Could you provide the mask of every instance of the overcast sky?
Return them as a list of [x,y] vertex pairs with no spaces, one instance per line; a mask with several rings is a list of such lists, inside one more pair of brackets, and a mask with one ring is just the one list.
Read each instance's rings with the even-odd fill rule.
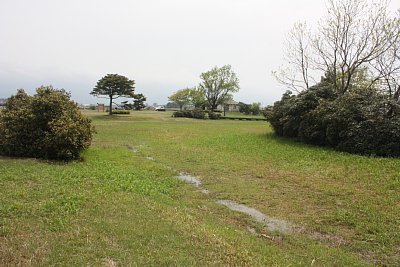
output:
[[[260,102],[264,105],[270,104],[279,99],[285,88],[278,84],[271,75],[271,71],[283,64],[283,44],[287,33],[296,21],[307,21],[308,26],[314,27],[326,11],[325,0],[319,0],[167,0],[0,0],[0,98],[8,97],[20,87],[32,94],[37,86],[50,84],[57,88],[63,88],[71,92],[73,99],[80,103],[95,103],[101,100],[88,95],[98,80],[108,73],[118,73],[136,81],[136,93],[142,93],[148,97],[148,103],[166,104],[168,95],[181,88],[195,86],[200,82],[199,75],[215,66],[230,64],[240,79],[240,92],[234,95],[235,100],[246,102]],[[392,0],[391,9],[395,10],[400,7],[400,0]]]

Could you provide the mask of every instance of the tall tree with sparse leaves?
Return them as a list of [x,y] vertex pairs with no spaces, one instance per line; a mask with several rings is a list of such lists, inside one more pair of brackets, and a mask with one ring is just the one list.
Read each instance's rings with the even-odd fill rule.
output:
[[126,77],[121,75],[115,74],[108,74],[101,78],[97,83],[93,90],[90,94],[99,97],[104,96],[103,98],[109,98],[109,114],[112,115],[112,108],[113,100],[119,98],[119,97],[132,98],[134,97],[134,92],[135,86],[134,88],[135,80],[130,80]]
[[230,65],[225,65],[220,68],[215,67],[209,71],[202,73],[199,77],[203,80],[199,85],[200,90],[202,90],[212,111],[215,110],[219,104],[222,104],[227,95],[239,91],[239,80]]

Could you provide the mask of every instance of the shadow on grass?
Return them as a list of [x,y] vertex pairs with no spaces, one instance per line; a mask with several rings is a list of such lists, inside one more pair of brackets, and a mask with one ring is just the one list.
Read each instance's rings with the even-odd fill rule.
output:
[[362,155],[341,151],[329,146],[321,146],[313,144],[304,143],[299,140],[295,138],[291,138],[278,136],[272,132],[268,132],[268,133],[260,135],[260,139],[261,138],[267,139],[279,145],[286,147],[290,147],[293,152],[300,152],[301,155],[305,153],[313,156],[318,158],[318,155],[331,156],[347,157],[351,156],[354,157],[371,158],[375,158],[370,156]]
[[302,149],[309,148],[320,150],[334,151],[338,151],[330,147],[324,146],[320,146],[301,142],[300,140],[294,138],[282,137],[277,135],[273,132],[269,132],[259,135],[263,138],[265,138],[275,142],[275,143],[283,145],[289,145],[293,147],[294,148]]
[[21,156],[12,156],[0,155],[0,160],[5,160],[24,161],[35,161],[39,163],[41,163],[49,165],[54,165],[65,166],[71,163],[82,162],[86,162],[86,160],[82,155],[80,158],[71,160],[53,160],[40,158]]
[[327,146],[304,143],[299,140],[295,138],[291,138],[278,136],[273,132],[269,132],[260,135],[260,139],[261,138],[267,139],[277,144],[285,146],[289,146],[298,151],[308,151],[311,153],[322,153],[326,154],[327,153],[338,156],[352,157],[356,157],[368,159],[398,159],[398,158],[378,156],[374,155],[369,155],[353,153],[345,151],[342,151],[333,147]]

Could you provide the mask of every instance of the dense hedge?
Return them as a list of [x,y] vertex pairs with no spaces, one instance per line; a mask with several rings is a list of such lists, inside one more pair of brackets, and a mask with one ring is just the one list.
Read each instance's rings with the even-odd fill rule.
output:
[[175,117],[181,117],[192,118],[201,119],[205,119],[205,114],[204,110],[200,109],[196,109],[192,110],[182,110],[174,112],[172,116]]
[[216,120],[221,118],[221,114],[220,113],[210,112],[208,114],[209,119]]
[[89,147],[92,137],[92,131],[90,120],[81,114],[76,104],[70,100],[70,95],[64,91],[42,86],[36,90],[36,95],[32,96],[27,95],[23,90],[20,90],[7,101],[5,109],[0,114],[0,154],[9,156],[32,157],[49,159],[68,160],[78,158],[81,151]]
[[172,116],[175,117],[180,117],[193,118],[193,115],[191,111],[183,110],[179,110],[181,111],[175,111]]
[[338,95],[329,81],[325,79],[320,83],[297,95],[287,92],[270,108],[265,111],[266,117],[277,135],[297,139],[303,142],[317,145],[334,147],[339,150],[357,154],[400,157],[400,116],[392,110],[399,110],[399,105],[389,97],[375,88],[365,88],[355,87],[343,94]]
[[221,118],[221,114],[216,112],[216,111],[213,112],[209,111],[205,111],[201,109],[195,109],[193,110],[182,110],[174,112],[172,116],[175,117],[182,117],[200,119],[205,119],[207,113],[209,119],[216,120]]
[[112,114],[119,115],[129,115],[130,113],[130,111],[129,110],[125,110],[119,109],[121,110],[114,109],[116,110],[112,110]]

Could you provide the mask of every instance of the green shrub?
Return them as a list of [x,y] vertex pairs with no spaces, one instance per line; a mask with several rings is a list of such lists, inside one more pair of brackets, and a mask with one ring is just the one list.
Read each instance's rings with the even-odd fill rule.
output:
[[216,120],[221,118],[221,114],[212,112],[209,112],[208,115],[209,119]]
[[269,121],[275,132],[278,136],[293,137],[297,137],[298,132],[297,130],[299,124],[295,121],[299,119],[295,116],[291,116],[292,112],[292,107],[294,107],[294,103],[296,100],[296,96],[292,95],[292,93],[288,91],[282,97],[280,101],[275,102],[273,107],[269,111],[265,113],[267,120]]
[[192,118],[193,116],[192,112],[187,110],[181,110],[179,111],[175,111],[172,116],[175,117],[181,117]]
[[381,156],[400,157],[400,125],[399,121],[394,121],[386,119],[379,118],[375,119],[371,119],[363,121],[357,124],[353,124],[345,133],[345,136],[338,145],[337,148],[341,150],[353,153],[377,156]]
[[375,88],[371,87],[355,86],[345,93],[338,95],[329,80],[325,79],[320,83],[294,96],[289,92],[285,93],[280,101],[276,102],[273,107],[268,108],[263,112],[277,135],[297,139],[303,142],[317,145],[328,146],[347,152],[368,155],[400,157],[400,123],[399,104]]
[[193,118],[193,112],[189,110],[185,110],[183,111],[184,117],[190,118]]
[[251,104],[247,104],[242,102],[239,102],[239,112],[248,115],[252,113],[251,108]]
[[192,114],[193,118],[200,119],[205,119],[205,114],[204,110],[200,109],[194,109],[192,112]]
[[205,117],[205,112],[201,109],[195,109],[193,110],[185,110],[175,111],[172,116],[175,117],[184,117],[189,118],[204,119]]
[[172,117],[185,117],[185,113],[182,111],[175,111],[174,113],[173,111]]
[[10,156],[31,157],[62,160],[69,160],[79,158],[80,152],[90,146],[92,135],[91,121],[81,114],[77,105],[70,100],[70,95],[63,90],[54,89],[50,86],[46,87],[42,86],[36,90],[36,95],[32,96],[28,96],[23,90],[19,90],[16,95],[11,97],[7,103],[5,108],[0,115],[0,154]]
[[120,110],[114,109],[116,110],[112,110],[112,114],[119,115],[128,115],[130,114],[130,110]]
[[[327,128],[326,135],[330,145],[344,151],[361,154],[383,156],[389,156],[396,157],[400,156],[400,117],[395,114],[389,115],[388,109],[389,105],[387,97],[377,90],[372,89],[362,89],[358,88],[347,93],[334,101],[326,112],[325,124]],[[395,102],[393,105],[398,106]]]
[[32,98],[27,95],[23,90],[18,90],[17,94],[9,98],[5,107],[0,114],[0,154],[14,156],[33,156],[35,151],[32,144],[34,139],[37,139],[32,135],[37,135],[35,128],[32,111]]

